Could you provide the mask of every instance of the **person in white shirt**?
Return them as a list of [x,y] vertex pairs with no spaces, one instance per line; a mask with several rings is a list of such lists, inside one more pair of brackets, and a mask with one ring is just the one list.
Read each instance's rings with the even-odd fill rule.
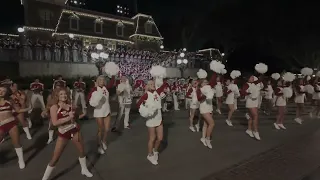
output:
[[234,80],[227,79],[226,84],[227,88],[226,86],[226,103],[228,106],[229,110],[228,114],[228,118],[227,118],[226,122],[228,126],[233,126],[231,119],[232,116],[235,110],[234,103],[235,105],[236,98],[234,97],[239,97],[240,95],[240,93],[237,85],[235,83],[234,85]]
[[[122,76],[120,82],[120,83],[117,87],[117,92],[119,104],[119,110],[117,120],[115,124],[119,123],[123,116],[124,113],[124,128],[126,129],[130,129],[129,124],[129,115],[131,107],[132,101],[132,95],[131,97],[132,92],[132,88],[127,78],[128,77]],[[116,125],[115,127],[117,128],[118,126]]]

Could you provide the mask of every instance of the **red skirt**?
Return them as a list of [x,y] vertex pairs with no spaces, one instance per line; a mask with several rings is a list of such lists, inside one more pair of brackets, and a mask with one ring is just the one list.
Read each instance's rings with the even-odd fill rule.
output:
[[72,129],[67,132],[66,132],[63,134],[61,134],[58,130],[58,136],[62,138],[67,139],[69,140],[73,138],[74,135],[80,131],[80,127],[78,124],[76,127]]
[[0,127],[0,131],[4,133],[5,134],[9,132],[13,127],[17,126],[18,122],[19,121],[15,120],[13,121],[8,123],[1,126]]

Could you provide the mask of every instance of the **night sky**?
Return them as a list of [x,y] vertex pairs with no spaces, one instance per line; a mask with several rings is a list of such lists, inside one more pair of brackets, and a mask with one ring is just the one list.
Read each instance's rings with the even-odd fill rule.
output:
[[[257,1],[249,0],[202,0],[192,1],[172,0],[168,1],[158,0],[138,0],[138,12],[152,15],[164,39],[165,48],[172,50],[186,47],[190,51],[206,48],[219,48],[221,52],[228,54],[228,64],[229,68],[250,69],[258,62],[264,62],[269,65],[271,71],[280,71],[284,69],[295,71],[299,68],[306,66],[315,67],[319,68],[320,56],[320,29],[319,12],[320,2],[315,1],[289,0],[271,0],[267,1],[261,0]],[[20,4],[20,0],[3,0],[5,5],[1,6],[0,16],[2,24],[1,28],[1,32],[11,32],[23,24],[23,9]],[[117,4],[128,6],[134,14],[134,0],[88,0],[87,8],[103,12],[110,13],[115,12],[115,8]]]

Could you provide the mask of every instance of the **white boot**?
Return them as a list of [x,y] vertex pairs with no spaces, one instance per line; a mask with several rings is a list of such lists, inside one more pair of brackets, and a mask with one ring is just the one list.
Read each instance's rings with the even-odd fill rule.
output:
[[29,129],[29,127],[23,127],[23,129],[26,134],[27,139],[31,140],[32,139]]
[[26,121],[27,119],[29,129],[32,128],[32,122],[30,118],[26,118]]
[[20,169],[24,169],[25,168],[25,164],[24,160],[22,147],[20,148],[15,148],[16,154],[17,154],[19,167]]
[[43,176],[42,180],[48,180],[51,174],[55,167],[50,167],[52,166],[48,165]]
[[49,130],[48,133],[49,137],[47,143],[48,144],[50,144],[53,140],[54,130]]
[[89,177],[93,177],[93,176],[92,172],[91,174],[87,167],[86,162],[86,157],[82,157],[84,158],[79,158],[79,162],[81,167],[81,174],[85,176],[91,178]]

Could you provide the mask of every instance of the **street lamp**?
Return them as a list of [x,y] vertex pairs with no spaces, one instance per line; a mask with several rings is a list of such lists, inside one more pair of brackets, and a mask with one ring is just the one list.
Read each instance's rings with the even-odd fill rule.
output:
[[161,44],[160,49],[164,49],[164,46],[162,45]]
[[23,33],[24,32],[24,28],[19,27],[18,30],[19,33]]
[[183,51],[186,51],[188,49],[184,48],[183,47]]
[[180,57],[182,57],[182,59],[185,55],[186,54],[182,52],[181,54],[180,52]]
[[97,44],[96,47],[97,50],[102,50],[103,48],[102,44]]
[[69,34],[69,38],[73,39],[74,38],[74,34]]
[[220,54],[223,56],[226,54],[224,53]]

